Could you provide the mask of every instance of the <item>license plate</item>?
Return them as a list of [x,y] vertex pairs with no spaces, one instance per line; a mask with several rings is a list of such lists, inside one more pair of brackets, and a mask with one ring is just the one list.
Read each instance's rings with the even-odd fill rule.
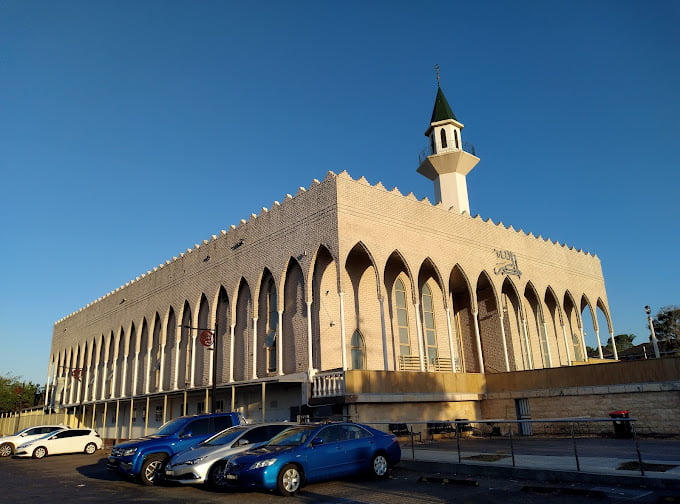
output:
[[234,474],[227,474],[226,477],[226,479],[231,480],[237,480],[238,478],[238,476]]

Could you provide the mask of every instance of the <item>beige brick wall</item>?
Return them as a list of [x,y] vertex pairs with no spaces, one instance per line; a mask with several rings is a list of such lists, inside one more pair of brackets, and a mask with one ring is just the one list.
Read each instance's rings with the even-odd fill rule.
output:
[[[419,355],[419,339],[424,350],[424,335],[417,333],[421,287],[426,281],[434,293],[438,356],[445,358],[460,354],[466,371],[480,371],[470,297],[477,297],[482,350],[488,372],[504,370],[505,362],[498,303],[503,288],[516,290],[526,311],[531,353],[540,357],[539,335],[530,310],[538,310],[549,320],[544,298],[550,288],[562,309],[565,297],[596,302],[607,308],[606,294],[598,257],[477,218],[446,211],[440,207],[351,177],[345,173],[315,183],[225,232],[191,248],[55,324],[52,346],[53,365],[85,368],[87,375],[81,384],[67,379],[67,404],[106,397],[101,387],[114,388],[114,397],[143,394],[152,379],[148,355],[162,353],[163,389],[182,388],[191,380],[190,354],[195,357],[193,386],[207,385],[211,363],[208,354],[194,339],[198,333],[177,329],[176,324],[213,327],[220,290],[226,293],[220,323],[219,383],[228,381],[230,366],[230,330],[234,327],[234,380],[250,380],[253,376],[253,358],[258,377],[267,376],[262,330],[254,342],[255,316],[259,314],[260,290],[270,271],[278,290],[279,309],[284,311],[280,337],[284,373],[304,371],[308,368],[308,301],[312,302],[311,319],[314,365],[326,370],[342,367],[344,328],[346,363],[351,368],[351,338],[357,328],[365,341],[365,367],[378,370],[397,368],[393,329],[392,283],[397,273],[404,277],[412,294],[409,318],[412,355]],[[514,252],[522,276],[494,274],[498,261],[497,249]],[[507,332],[509,360],[516,367],[519,360],[520,335],[508,323]],[[553,334],[550,345],[558,349],[563,335]],[[524,292],[534,291],[534,307]],[[545,359],[533,358],[535,367],[543,366]],[[553,365],[566,364],[566,357],[553,360]],[[52,368],[52,375],[63,373],[63,368]],[[95,372],[99,374],[95,385],[89,383]],[[344,316],[340,313],[341,295],[344,302]],[[88,357],[96,346],[95,357]]]

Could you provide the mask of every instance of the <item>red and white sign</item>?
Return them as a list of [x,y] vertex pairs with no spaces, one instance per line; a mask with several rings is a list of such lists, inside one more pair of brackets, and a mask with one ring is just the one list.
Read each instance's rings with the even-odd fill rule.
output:
[[214,336],[212,332],[208,330],[205,330],[200,333],[199,338],[200,343],[204,346],[209,347],[213,345],[213,340]]

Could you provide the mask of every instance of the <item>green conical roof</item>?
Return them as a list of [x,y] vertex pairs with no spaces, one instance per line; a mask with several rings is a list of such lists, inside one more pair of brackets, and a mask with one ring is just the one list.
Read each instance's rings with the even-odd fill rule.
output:
[[432,123],[448,119],[458,120],[450,107],[442,90],[439,86],[438,89],[432,114],[431,120],[430,122]]

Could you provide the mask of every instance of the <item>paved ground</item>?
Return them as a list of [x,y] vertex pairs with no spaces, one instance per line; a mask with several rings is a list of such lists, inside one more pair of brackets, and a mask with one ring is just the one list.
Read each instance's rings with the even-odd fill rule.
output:
[[[644,504],[656,504],[680,501],[680,490],[669,490],[608,484],[606,480],[594,483],[573,482],[569,483],[539,482],[534,480],[482,475],[465,476],[449,471],[427,470],[424,461],[409,469],[407,462],[393,471],[391,479],[383,481],[356,479],[308,485],[298,497],[289,499],[262,492],[239,493],[234,491],[214,492],[199,488],[179,486],[147,487],[120,478],[104,469],[106,452],[102,451],[93,456],[79,455],[52,456],[41,460],[5,458],[0,460],[0,485],[3,501],[15,503],[57,502],[80,503],[127,503],[142,504],[159,503],[172,504],[189,502],[196,503],[223,503],[238,499],[239,504],[251,504],[291,502],[310,504],[437,504],[441,503],[556,504],[572,504],[598,502],[632,502]],[[446,453],[444,443],[429,451]]]

